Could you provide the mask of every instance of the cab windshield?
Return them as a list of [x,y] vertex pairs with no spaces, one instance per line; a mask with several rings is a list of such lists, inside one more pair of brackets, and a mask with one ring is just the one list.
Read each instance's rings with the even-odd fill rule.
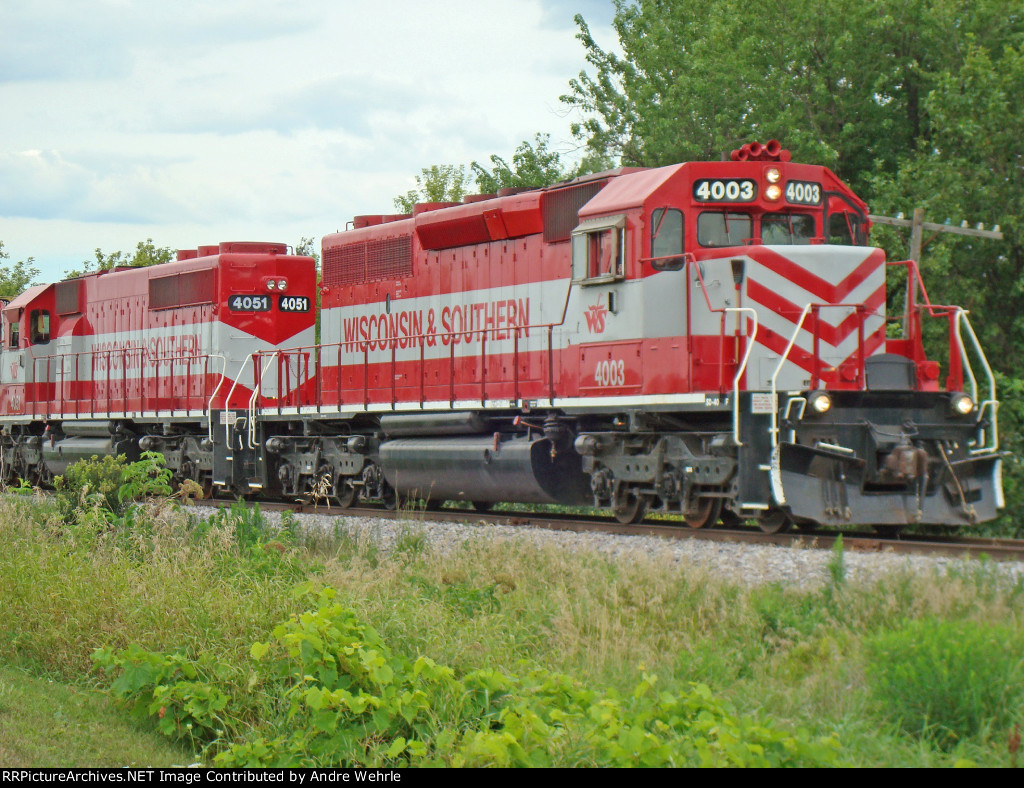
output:
[[709,211],[701,213],[698,217],[697,229],[698,243],[705,247],[720,247],[741,246],[749,243],[753,235],[752,230],[753,224],[751,215],[746,213],[719,211]]
[[815,220],[813,216],[802,214],[775,213],[763,215],[761,222],[761,240],[764,245],[803,245],[810,244],[813,238],[817,237]]

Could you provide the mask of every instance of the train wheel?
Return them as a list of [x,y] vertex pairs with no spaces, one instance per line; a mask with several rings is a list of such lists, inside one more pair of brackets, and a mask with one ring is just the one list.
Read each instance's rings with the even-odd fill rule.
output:
[[649,504],[649,499],[632,491],[625,490],[618,493],[612,507],[614,515],[617,521],[623,524],[636,524],[641,522],[646,515]]
[[691,512],[684,512],[684,520],[689,527],[694,529],[698,529],[710,524],[714,524],[718,519],[721,513],[722,507],[722,498],[705,498],[699,500],[695,509]]
[[356,501],[358,494],[358,490],[347,481],[339,480],[339,491],[335,497],[336,504],[343,509],[351,507]]
[[473,508],[477,511],[482,512],[488,512],[492,510],[494,506],[494,502],[484,501],[472,501]]
[[780,510],[770,510],[763,515],[756,521],[759,527],[765,534],[775,534],[787,532],[792,528],[793,522],[789,515]]
[[720,522],[723,528],[730,529],[737,528],[743,521],[740,516],[731,510],[723,508],[720,514]]

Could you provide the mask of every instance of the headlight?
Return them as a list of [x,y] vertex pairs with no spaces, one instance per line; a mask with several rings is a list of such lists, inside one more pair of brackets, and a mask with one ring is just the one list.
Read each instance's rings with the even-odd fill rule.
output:
[[767,187],[765,191],[765,196],[768,201],[776,201],[780,199],[782,194],[782,191],[780,186],[774,184]]
[[278,291],[282,292],[286,292],[288,284],[287,280],[282,279],[277,282]]
[[767,181],[771,184],[778,183],[781,178],[781,171],[777,168],[773,167],[767,169],[765,173],[765,177]]
[[972,413],[975,408],[975,404],[971,397],[963,393],[954,393],[951,397],[951,407],[954,414],[962,416],[966,416]]
[[823,415],[830,411],[832,404],[832,399],[830,395],[823,391],[817,391],[812,393],[808,397],[808,405],[810,410],[813,415]]
[[266,286],[268,290],[268,291],[272,291],[276,289],[276,284],[275,280],[270,279],[272,280],[267,280]]

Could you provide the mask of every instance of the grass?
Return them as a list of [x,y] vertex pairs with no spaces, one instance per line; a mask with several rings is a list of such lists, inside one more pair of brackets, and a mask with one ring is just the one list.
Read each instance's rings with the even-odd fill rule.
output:
[[[0,699],[53,686],[88,705],[92,735],[118,753],[127,730],[149,742],[152,728],[139,728],[93,693],[103,681],[89,657],[96,647],[124,648],[133,643],[153,651],[206,654],[230,667],[222,686],[260,706],[249,647],[303,607],[290,591],[302,579],[337,588],[339,600],[405,658],[427,655],[461,675],[485,667],[519,675],[534,667],[570,674],[587,685],[629,695],[644,673],[657,674],[659,691],[685,691],[693,681],[705,683],[742,712],[763,714],[787,729],[840,735],[843,762],[855,766],[946,766],[967,761],[986,766],[1010,766],[1009,737],[1014,723],[1023,722],[1024,666],[1014,661],[1024,634],[1024,584],[1011,585],[985,562],[944,575],[895,575],[872,587],[860,586],[844,575],[841,547],[832,556],[830,581],[819,591],[797,591],[778,586],[751,588],[720,581],[710,571],[651,558],[622,561],[522,540],[472,540],[457,547],[432,547],[415,524],[408,523],[388,552],[358,532],[343,529],[314,536],[269,532],[257,513],[228,513],[200,527],[184,511],[167,510],[126,534],[115,525],[66,527],[49,507],[10,499],[0,501],[0,600],[6,623],[0,633]],[[978,668],[954,673],[945,691],[967,698],[977,724],[965,731],[938,739],[899,715],[912,701],[893,709],[885,681],[912,682],[888,669],[908,659],[886,657],[885,648],[906,647],[913,635],[892,644],[885,639],[935,620],[956,633],[965,631],[1005,656],[991,672],[966,649],[945,657],[941,649],[912,655],[910,677],[919,680],[915,698],[927,693],[933,661],[955,658]],[[43,723],[11,722],[0,713],[0,757],[28,765],[101,765],[91,745],[51,754],[33,744]],[[200,755],[132,754],[133,762],[186,763]],[[1002,683],[998,693],[982,692],[993,680]]]
[[72,765],[95,767],[168,767],[189,765],[194,756],[148,730],[141,729],[110,704],[109,698],[104,691],[70,686],[58,680],[38,678],[18,669],[0,667],[0,763],[6,768],[58,768]]

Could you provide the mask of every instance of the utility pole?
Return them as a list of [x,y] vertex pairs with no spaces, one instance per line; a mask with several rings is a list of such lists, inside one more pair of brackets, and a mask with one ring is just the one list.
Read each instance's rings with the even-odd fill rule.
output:
[[[974,228],[968,228],[966,221],[958,226],[925,222],[923,216],[923,208],[915,208],[912,220],[903,219],[902,215],[896,218],[883,216],[872,215],[868,217],[872,222],[900,227],[911,227],[910,258],[919,264],[923,247],[928,243],[923,240],[923,234],[925,230],[935,233],[947,232],[956,234],[1000,240],[1004,238],[997,225],[991,230],[985,230],[983,224],[979,224]],[[935,236],[928,239],[929,243]]]
[[[891,217],[872,215],[868,217],[874,223],[911,228],[910,258],[919,269],[923,247],[940,233],[947,232],[962,235],[1000,240],[1004,237],[997,224],[992,230],[985,230],[984,225],[980,223],[973,229],[968,227],[966,220],[959,226],[924,222],[924,212],[922,208],[915,208],[912,220],[903,219],[901,213],[899,217]],[[908,270],[904,324],[904,334],[908,332],[911,319],[911,311],[917,299],[917,280]],[[923,238],[925,229],[934,233],[926,242]]]

